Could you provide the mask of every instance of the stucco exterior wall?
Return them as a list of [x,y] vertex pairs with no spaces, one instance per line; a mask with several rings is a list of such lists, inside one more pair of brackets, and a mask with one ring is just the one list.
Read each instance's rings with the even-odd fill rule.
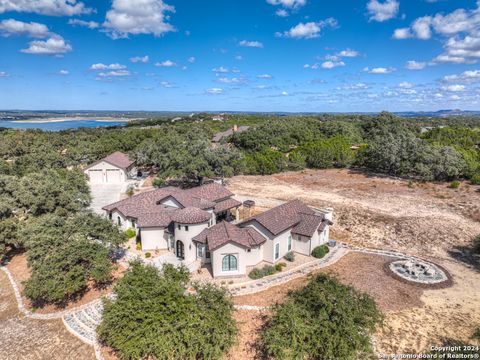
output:
[[[271,240],[272,244],[272,250],[270,254],[264,254],[264,260],[267,261],[274,263],[282,259],[284,255],[288,252],[288,239],[290,235],[291,237],[291,233],[290,229],[278,235]],[[276,259],[274,258],[275,254],[275,247],[278,242],[280,251],[279,252],[279,257]]]
[[153,228],[141,228],[141,243],[143,251],[147,251],[164,249],[168,249],[168,244],[167,240],[168,238],[165,233],[164,228],[157,227]]
[[[120,213],[114,210],[112,213],[111,218],[113,223],[120,227],[122,230],[126,230],[130,228],[133,228],[131,221],[126,218]],[[118,218],[120,218],[121,223],[119,226],[118,222]],[[108,218],[108,213],[107,216]]]
[[[110,164],[106,162],[103,161],[89,168],[84,170],[84,172],[88,177],[90,169],[91,170],[101,170],[102,172],[102,181],[94,181],[94,183],[116,183],[125,182],[127,179],[127,175],[123,169],[117,167]],[[118,180],[110,178],[111,179],[107,179],[107,170],[118,170],[120,174],[119,178]]]
[[[200,224],[182,224],[174,223],[175,244],[179,240],[183,242],[184,246],[185,258],[185,263],[190,263],[196,260],[196,247],[191,239],[197,235],[203,230],[208,227],[208,221]],[[185,230],[185,226],[188,226],[188,231]],[[179,230],[178,225],[181,225]]]
[[182,207],[176,200],[171,197],[168,197],[160,203],[166,206],[177,208],[182,208]]
[[254,266],[263,261],[264,254],[263,256],[264,249],[264,245],[263,244],[258,247],[257,247],[250,249],[250,252],[247,251],[249,250],[245,250],[245,257],[246,267],[250,266]]
[[313,245],[311,248],[310,238],[303,236],[298,235],[294,235],[293,238],[293,250],[298,253],[309,256],[311,254],[311,250],[313,250]]
[[[246,249],[238,246],[232,243],[228,243],[212,252],[212,271],[214,277],[225,276],[237,276],[246,274]],[[237,271],[222,271],[222,261],[225,255],[234,255],[237,259]]]

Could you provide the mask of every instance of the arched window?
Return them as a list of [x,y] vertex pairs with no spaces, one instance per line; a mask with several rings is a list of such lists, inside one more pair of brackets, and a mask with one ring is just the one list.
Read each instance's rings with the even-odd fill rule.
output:
[[223,258],[222,263],[222,271],[233,271],[237,270],[237,258],[233,255],[227,255]]

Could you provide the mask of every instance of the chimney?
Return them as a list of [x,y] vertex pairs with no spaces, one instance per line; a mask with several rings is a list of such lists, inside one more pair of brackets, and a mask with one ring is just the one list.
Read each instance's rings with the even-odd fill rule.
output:
[[333,209],[331,208],[326,208],[325,211],[324,215],[325,219],[332,221],[333,221]]
[[237,132],[238,130],[237,124],[234,124],[233,127],[233,132]]

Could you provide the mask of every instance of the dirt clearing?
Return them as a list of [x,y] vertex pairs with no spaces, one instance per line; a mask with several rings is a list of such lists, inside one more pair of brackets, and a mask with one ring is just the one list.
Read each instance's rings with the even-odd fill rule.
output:
[[54,320],[38,320],[26,318],[18,311],[17,304],[11,285],[6,275],[0,271],[0,360],[38,360],[42,359],[55,360],[73,359],[80,360],[92,360],[96,358],[92,347],[83,343],[67,331],[60,319]]
[[[472,343],[471,336],[475,328],[480,326],[480,272],[473,266],[459,260],[471,244],[472,239],[480,233],[480,194],[477,187],[464,183],[456,190],[448,188],[448,184],[419,183],[343,170],[310,170],[265,176],[238,176],[230,179],[227,186],[240,200],[251,199],[257,203],[255,211],[265,210],[286,201],[298,198],[310,205],[322,208],[330,207],[334,209],[334,224],[331,237],[357,246],[395,250],[430,260],[447,269],[453,277],[453,286],[445,289],[423,290],[407,284],[397,285],[397,281],[388,276],[375,277],[382,260],[372,258],[346,257],[327,269],[336,273],[342,281],[372,295],[386,314],[386,326],[375,335],[377,353],[422,352],[431,345],[440,344],[444,337]],[[290,288],[301,286],[305,279],[298,279],[280,287],[270,289],[247,298],[236,298],[236,303],[265,305],[282,299]],[[356,272],[344,271],[348,268],[355,268]]]

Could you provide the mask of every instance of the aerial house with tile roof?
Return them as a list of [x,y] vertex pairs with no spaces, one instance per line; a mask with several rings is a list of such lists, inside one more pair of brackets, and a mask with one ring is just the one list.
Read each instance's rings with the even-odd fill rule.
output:
[[315,210],[296,200],[281,205],[240,222],[238,209],[242,205],[226,187],[215,182],[190,189],[167,187],[139,194],[104,207],[108,217],[123,229],[132,228],[136,230],[143,251],[160,250],[169,250],[191,268],[211,266],[213,277],[237,276],[246,275],[249,268],[263,262],[274,264],[290,251],[309,256],[314,247],[326,243],[329,238],[329,227],[332,223],[332,212]]
[[83,170],[88,177],[90,184],[101,184],[124,183],[130,178],[136,175],[136,170],[135,161],[130,159],[127,154],[120,152],[115,152],[105,157],[90,165]]

